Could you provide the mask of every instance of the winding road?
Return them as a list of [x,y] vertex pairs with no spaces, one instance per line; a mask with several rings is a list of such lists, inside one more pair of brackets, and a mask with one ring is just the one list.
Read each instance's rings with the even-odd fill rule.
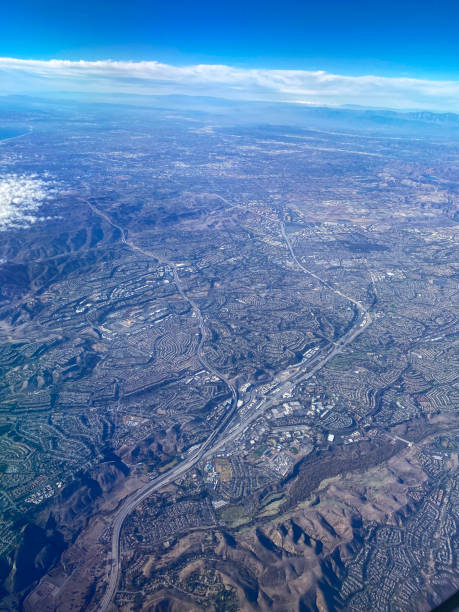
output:
[[[278,381],[269,398],[255,395],[256,405],[250,415],[239,416],[238,403],[238,392],[230,380],[208,363],[201,350],[208,334],[201,311],[195,302],[185,293],[178,274],[176,265],[172,262],[162,259],[130,242],[124,229],[115,223],[104,213],[87,201],[93,212],[103,218],[111,225],[121,232],[122,242],[130,248],[171,266],[176,286],[180,294],[189,304],[198,321],[201,335],[197,353],[201,363],[205,369],[225,382],[231,391],[232,403],[230,408],[213,431],[203,443],[188,456],[165,473],[148,482],[124,500],[115,515],[113,522],[109,576],[107,588],[98,606],[99,612],[105,612],[109,609],[117,590],[121,569],[121,553],[120,548],[121,532],[125,519],[135,508],[140,503],[155,491],[172,482],[189,471],[202,459],[211,455],[226,444],[237,437],[268,408],[278,402],[288,383],[297,379],[308,380],[330,360],[360,335],[371,322],[371,315],[361,303],[337,289],[303,266],[295,254],[290,240],[285,230],[285,226],[281,222],[281,233],[293,260],[305,273],[313,277],[327,288],[356,306],[359,312],[356,322],[337,342],[331,342],[328,352],[319,360],[314,359],[314,365],[306,372],[301,370],[301,365],[288,368],[289,376]],[[230,429],[229,427],[235,416],[237,420]],[[244,401],[241,408],[249,402]],[[248,394],[252,400],[254,394]]]

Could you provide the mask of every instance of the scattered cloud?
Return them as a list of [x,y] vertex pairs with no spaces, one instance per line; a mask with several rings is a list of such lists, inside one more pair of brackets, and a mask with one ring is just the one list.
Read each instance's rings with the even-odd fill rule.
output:
[[52,181],[44,180],[33,174],[25,175],[9,174],[0,178],[0,231],[13,227],[26,227],[39,219],[36,214],[44,201],[52,196],[55,192]]
[[278,101],[307,104],[334,105],[356,104],[366,106],[405,109],[422,109],[459,112],[459,82],[408,78],[398,78],[375,76],[349,76],[333,74],[321,71],[253,69],[231,67],[226,65],[205,65],[175,66],[152,61],[131,62],[106,60],[102,61],[28,60],[9,58],[0,58],[0,78],[4,84],[2,88],[5,93],[23,93],[32,91],[74,91],[99,93],[182,94],[214,96],[240,100]]

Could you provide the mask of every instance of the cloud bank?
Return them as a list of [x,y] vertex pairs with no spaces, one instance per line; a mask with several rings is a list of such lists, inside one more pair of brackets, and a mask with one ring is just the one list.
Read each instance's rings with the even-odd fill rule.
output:
[[225,65],[205,65],[175,66],[152,61],[129,62],[106,60],[102,61],[28,60],[9,58],[0,58],[0,79],[3,83],[3,93],[22,93],[34,91],[71,91],[97,93],[166,94],[181,94],[213,96],[239,100],[293,102],[306,104],[335,105],[357,104],[363,106],[402,109],[420,109],[459,112],[459,82],[408,78],[398,78],[375,76],[344,76],[321,71],[255,69],[237,68]]
[[55,192],[51,183],[40,178],[36,175],[24,175],[10,174],[0,178],[0,231],[13,227],[27,227],[38,219],[36,214],[43,202],[54,194]]

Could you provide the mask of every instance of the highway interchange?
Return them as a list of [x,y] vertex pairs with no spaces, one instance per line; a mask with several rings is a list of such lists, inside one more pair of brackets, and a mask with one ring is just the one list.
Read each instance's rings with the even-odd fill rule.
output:
[[[175,263],[162,261],[171,266],[175,283],[180,294],[189,304],[201,330],[198,355],[203,367],[226,383],[231,391],[232,397],[231,406],[211,435],[197,448],[192,449],[181,461],[165,473],[151,480],[125,499],[116,512],[113,523],[108,584],[102,599],[97,607],[100,612],[107,612],[116,594],[121,570],[121,552],[120,548],[121,532],[126,517],[145,499],[154,492],[184,475],[204,458],[212,455],[232,440],[240,436],[247,427],[269,408],[278,403],[286,389],[294,381],[309,379],[329,361],[339,353],[367,328],[372,319],[369,312],[360,302],[346,295],[303,266],[295,254],[290,240],[285,230],[285,226],[281,222],[281,233],[293,260],[299,268],[336,294],[352,303],[358,309],[358,315],[353,325],[337,342],[331,343],[324,356],[316,355],[308,364],[308,370],[303,372],[301,364],[289,368],[278,376],[268,394],[260,395],[253,391],[245,394],[240,398],[236,389],[230,380],[210,365],[202,354],[202,347],[206,337],[206,329],[204,319],[198,305],[184,292]],[[110,218],[88,202],[93,211],[121,232],[123,242],[132,249],[159,260],[157,256],[141,249],[128,240],[124,229],[115,224]]]

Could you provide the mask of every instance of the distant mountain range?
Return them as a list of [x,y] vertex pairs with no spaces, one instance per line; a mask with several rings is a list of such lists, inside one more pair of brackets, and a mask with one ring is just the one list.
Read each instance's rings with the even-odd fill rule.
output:
[[87,94],[69,92],[54,94],[41,98],[22,95],[0,96],[0,108],[6,110],[31,109],[38,110],[46,105],[46,110],[50,109],[50,102],[60,106],[75,103],[79,105],[106,104],[115,107],[126,105],[160,111],[179,112],[183,117],[188,115],[198,119],[215,122],[219,124],[254,124],[289,125],[309,129],[345,130],[347,129],[388,133],[396,128],[398,135],[408,136],[419,135],[418,131],[421,127],[423,134],[450,138],[453,131],[459,130],[459,114],[422,111],[402,111],[387,109],[362,107],[349,105],[337,107],[317,106],[290,103],[237,101],[214,97],[175,95]]

